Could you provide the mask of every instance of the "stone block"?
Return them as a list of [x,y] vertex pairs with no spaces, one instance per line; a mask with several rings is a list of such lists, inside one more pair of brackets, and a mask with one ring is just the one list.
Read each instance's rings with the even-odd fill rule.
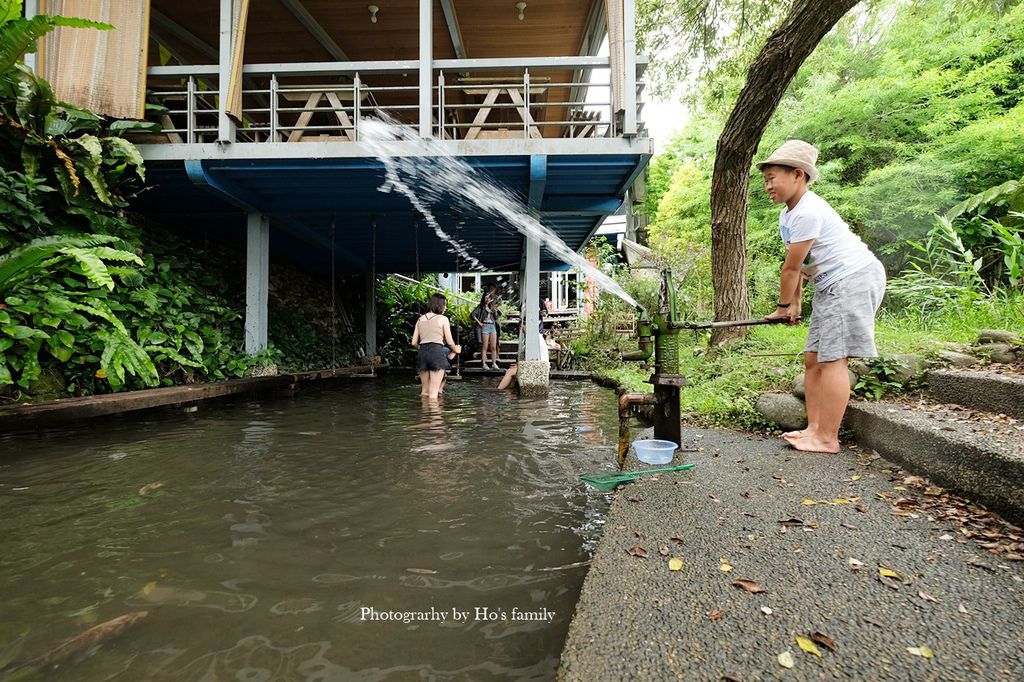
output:
[[540,396],[547,395],[549,388],[550,363],[542,360],[534,361],[518,361],[517,379],[521,396]]

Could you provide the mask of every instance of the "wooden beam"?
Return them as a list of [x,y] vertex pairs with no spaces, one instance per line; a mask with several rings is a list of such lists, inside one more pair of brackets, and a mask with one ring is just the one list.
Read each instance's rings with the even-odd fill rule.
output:
[[4,432],[46,427],[58,423],[167,406],[187,404],[218,397],[287,388],[295,384],[357,375],[374,370],[372,365],[285,374],[264,377],[236,379],[208,383],[131,391],[112,394],[60,399],[29,404],[12,405],[0,407],[0,431]]
[[219,61],[218,51],[213,47],[182,26],[171,19],[155,8],[151,12],[153,22],[169,35],[175,37],[207,59],[215,63]]
[[316,40],[336,61],[350,61],[344,52],[337,44],[330,35],[314,17],[309,12],[299,0],[281,0],[282,3],[296,18]]
[[448,29],[457,58],[466,60],[467,56],[454,4],[454,0],[440,0]]

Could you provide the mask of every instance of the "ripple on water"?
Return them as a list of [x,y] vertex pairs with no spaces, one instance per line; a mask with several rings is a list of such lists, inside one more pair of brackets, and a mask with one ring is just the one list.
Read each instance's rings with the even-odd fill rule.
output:
[[322,610],[323,606],[323,602],[309,598],[295,598],[279,602],[271,607],[270,611],[276,615],[292,615],[306,613],[310,613]]
[[[89,626],[134,610],[150,610],[153,618],[103,645],[101,654],[76,660],[75,680],[135,679],[158,680],[498,679],[551,678],[592,547],[600,533],[607,498],[584,493],[577,475],[610,466],[616,446],[603,440],[617,426],[614,395],[589,386],[554,385],[549,400],[523,401],[468,381],[452,386],[441,411],[424,410],[416,388],[398,379],[314,389],[293,401],[208,404],[196,415],[155,414],[111,421],[102,428],[31,436],[15,442],[20,454],[0,467],[1,523],[6,559],[0,562],[0,598],[7,623],[31,628],[22,653],[33,659]],[[395,610],[546,607],[563,615],[553,623],[367,624],[359,616],[364,606]],[[141,495],[138,490],[155,481],[167,481],[162,489]]]

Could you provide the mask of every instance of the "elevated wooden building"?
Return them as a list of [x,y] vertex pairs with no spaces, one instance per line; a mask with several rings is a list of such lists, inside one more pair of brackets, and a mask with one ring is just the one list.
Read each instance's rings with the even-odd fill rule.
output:
[[[137,207],[167,222],[247,244],[246,345],[252,352],[266,346],[267,262],[281,257],[313,270],[367,273],[370,288],[376,275],[392,272],[447,272],[456,269],[449,245],[433,237],[404,196],[377,191],[384,181],[381,161],[362,137],[367,119],[387,115],[416,134],[393,145],[393,154],[413,157],[437,154],[438,144],[519,197],[550,231],[578,251],[605,218],[621,206],[652,153],[638,116],[643,62],[635,55],[634,0],[116,0],[28,0],[26,11],[87,17],[113,23],[119,30],[108,32],[61,29],[50,35],[33,60],[61,97],[113,116],[147,118],[161,124],[162,132],[137,138],[153,186]],[[525,309],[537,310],[538,271],[562,265],[554,254],[495,218],[443,200],[433,208],[440,221],[457,230],[486,269],[520,271]],[[525,359],[536,359],[538,339],[526,339]],[[373,324],[367,329],[367,352],[375,353]]]

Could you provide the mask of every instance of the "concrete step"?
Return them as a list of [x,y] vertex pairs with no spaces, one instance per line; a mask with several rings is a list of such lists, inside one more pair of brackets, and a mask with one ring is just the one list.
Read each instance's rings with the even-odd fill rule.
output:
[[1024,374],[1009,374],[1006,370],[980,371],[962,371],[943,369],[929,372],[927,376],[928,392],[934,400],[944,403],[953,403],[996,414],[1003,414],[1020,419],[1024,419]]
[[[467,368],[480,368],[482,364],[481,359],[471,359],[473,360],[468,360],[462,363],[462,367]],[[504,359],[499,360],[499,365],[504,368],[510,365],[515,359],[508,360]]]
[[[514,352],[499,352],[499,360],[505,362],[510,362],[514,361],[518,358],[518,354]],[[477,361],[478,363],[481,359],[480,353],[474,353],[472,357],[464,359],[465,362]]]
[[1024,523],[1024,435],[1024,423],[1013,418],[978,412],[965,407],[921,400],[914,402],[853,402],[848,408],[844,425],[853,432],[859,444],[871,448],[915,473],[926,475],[937,484],[959,492],[1000,512],[1013,522]]

